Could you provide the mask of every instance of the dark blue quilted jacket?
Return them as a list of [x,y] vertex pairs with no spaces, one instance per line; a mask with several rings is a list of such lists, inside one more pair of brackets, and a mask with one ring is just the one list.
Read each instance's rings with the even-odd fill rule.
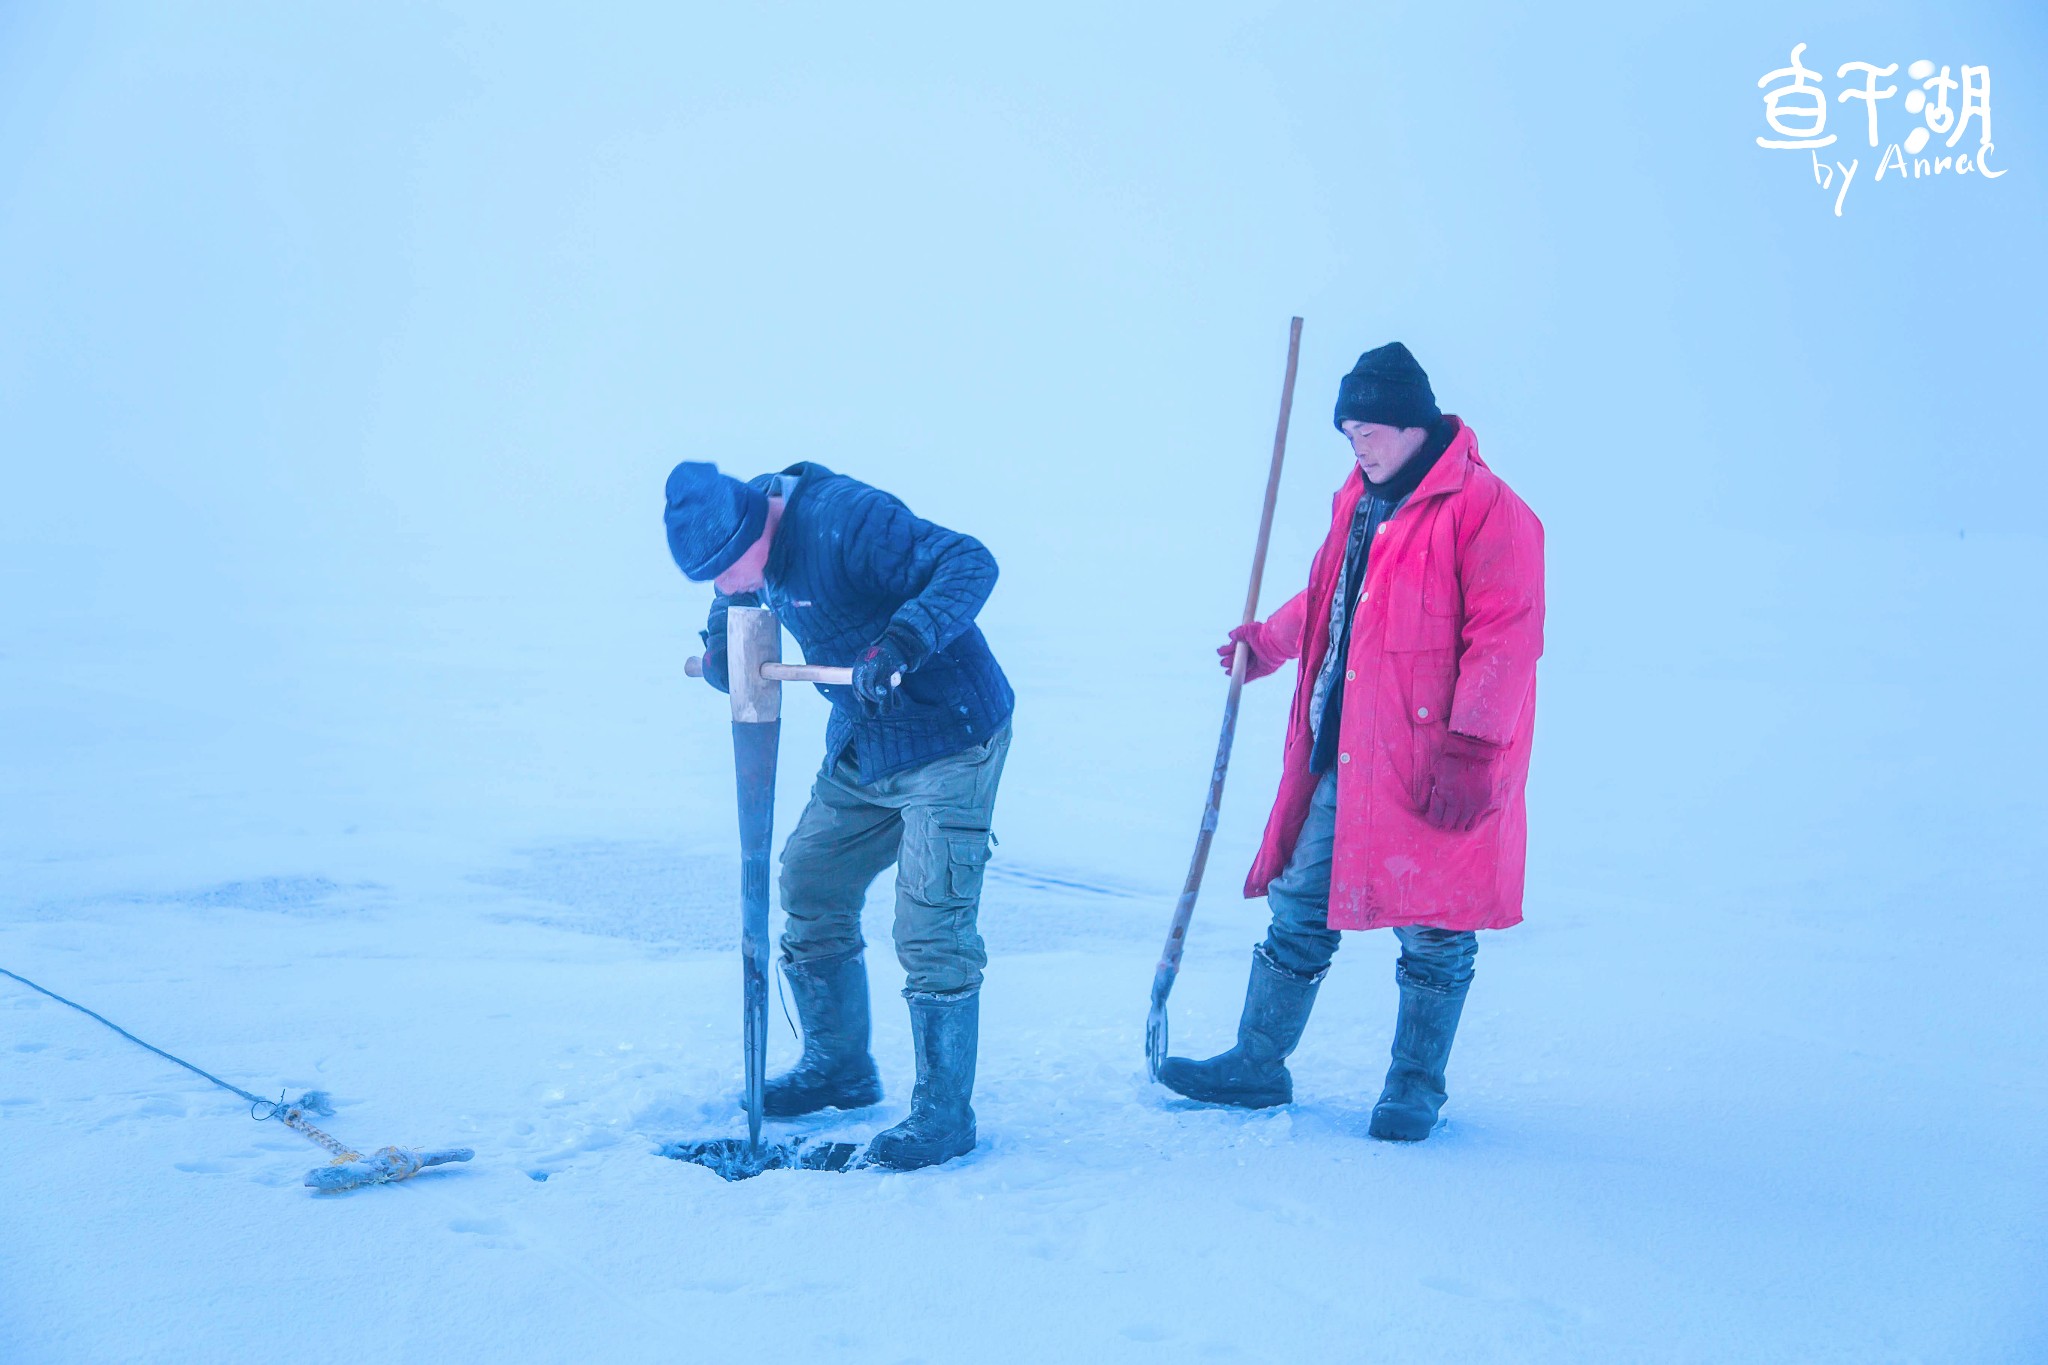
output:
[[811,462],[753,480],[752,486],[771,493],[779,477],[793,477],[758,595],[718,596],[711,607],[706,644],[722,650],[727,608],[732,605],[770,606],[813,665],[849,666],[892,625],[913,634],[932,653],[905,677],[898,706],[880,717],[866,715],[849,687],[820,687],[833,706],[827,733],[828,754],[837,756],[851,743],[863,784],[985,742],[1010,719],[1015,697],[974,619],[992,591],[999,570],[991,553],[975,539],[918,518],[896,497]]

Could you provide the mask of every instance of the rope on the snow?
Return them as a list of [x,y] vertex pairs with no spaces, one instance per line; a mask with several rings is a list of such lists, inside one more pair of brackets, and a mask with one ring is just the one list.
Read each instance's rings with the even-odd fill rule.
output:
[[254,1114],[254,1108],[270,1104],[263,1097],[253,1094],[145,1041],[94,1011],[4,968],[0,968],[0,973],[101,1023],[126,1039],[167,1060],[250,1102],[253,1118],[269,1118],[268,1114],[259,1116]]
[[425,1151],[387,1146],[368,1159],[308,1121],[306,1115],[327,1116],[334,1112],[325,1091],[310,1091],[289,1104],[281,1093],[276,1102],[260,1097],[142,1039],[98,1013],[3,967],[1,974],[91,1018],[139,1046],[250,1102],[251,1119],[262,1122],[275,1118],[334,1154],[329,1166],[309,1172],[303,1183],[319,1191],[342,1191],[373,1183],[387,1183],[408,1179],[425,1167],[473,1159],[473,1150],[466,1148]]
[[282,1097],[275,1103],[265,1102],[269,1112],[263,1118],[275,1117],[286,1126],[301,1132],[333,1155],[335,1164],[362,1159],[360,1154],[305,1120],[307,1113],[330,1117],[334,1112],[326,1092],[310,1090],[296,1102],[287,1104]]

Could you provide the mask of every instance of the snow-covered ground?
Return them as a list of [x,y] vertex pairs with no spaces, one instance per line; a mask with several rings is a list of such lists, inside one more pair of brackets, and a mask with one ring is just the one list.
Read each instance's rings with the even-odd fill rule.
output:
[[[0,41],[0,963],[257,1092],[331,1091],[346,1142],[474,1146],[474,1162],[334,1199],[300,1187],[320,1149],[76,1013],[0,977],[0,1365],[160,1361],[1961,1361],[2048,1360],[2047,840],[2048,458],[2040,427],[2048,127],[2039,5],[1728,0],[1708,6],[1448,4],[548,5],[499,0],[177,6],[5,0]],[[1549,649],[1540,674],[1527,923],[1483,939],[1442,1131],[1412,1149],[1366,1138],[1395,1008],[1388,936],[1349,939],[1295,1059],[1298,1104],[1256,1116],[1183,1106],[1143,1077],[1145,993],[1197,824],[1224,692],[1212,652],[1241,600],[1290,312],[1308,321],[1265,606],[1299,587],[1348,457],[1327,421],[1335,382],[1361,350],[1399,337],[1549,529]],[[909,1175],[777,1173],[737,1185],[655,1154],[671,1139],[740,1132],[734,818],[725,703],[682,675],[707,598],[675,575],[657,531],[661,480],[684,457],[750,474],[814,457],[988,542],[1003,570],[983,621],[1021,696],[983,922],[991,947],[973,1157]],[[1842,62],[1990,64],[2001,175],[1874,181],[1862,108],[1832,100],[1838,154],[1865,166],[1837,218],[1803,151],[1766,151],[1759,79],[1800,43],[1838,98]],[[1235,895],[1276,779],[1288,673],[1249,689],[1215,854],[1171,1015],[1179,1051],[1227,1044],[1264,907]],[[885,1105],[802,1130],[859,1138],[898,1118],[911,1070],[881,891],[869,923]],[[823,704],[791,690],[777,828],[790,829],[819,753]],[[1891,140],[1909,128],[1904,93],[1873,109]]]
[[[2042,658],[2042,624],[2008,606],[2048,582],[2038,538],[1829,538],[1789,552],[1735,538],[1624,583],[1554,543],[1558,638],[1545,669],[1529,923],[1485,938],[1444,1131],[1416,1149],[1364,1137],[1392,1023],[1391,947],[1383,934],[1348,941],[1297,1058],[1298,1103],[1257,1116],[1189,1107],[1144,1081],[1144,990],[1192,829],[1219,691],[1202,632],[1165,624],[1186,654],[1119,729],[1121,680],[1079,681],[1051,639],[1000,639],[1026,697],[984,920],[992,952],[973,1158],[913,1175],[775,1173],[738,1185],[654,1154],[670,1138],[739,1132],[734,882],[722,701],[675,675],[685,640],[558,624],[559,652],[508,661],[491,615],[466,602],[406,668],[417,733],[303,729],[283,751],[278,679],[248,677],[212,708],[175,682],[188,642],[86,668],[92,649],[48,622],[23,653],[74,661],[63,686],[31,687],[11,660],[8,730],[32,750],[10,802],[0,962],[251,1088],[330,1089],[347,1141],[474,1145],[474,1164],[337,1199],[299,1189],[313,1146],[57,1004],[0,981],[1,1335],[13,1360],[233,1359],[284,1348],[301,1360],[966,1359],[2032,1360],[2042,1352],[2048,1101],[2039,1066],[2048,935],[2038,910],[2041,722],[2009,683],[2012,660]],[[1233,896],[1271,782],[1282,680],[1253,692],[1221,842],[1172,1013],[1181,1049],[1221,1047],[1231,1029],[1262,906]],[[862,1137],[899,1115],[909,1083],[907,1028],[887,950],[873,960],[885,1105],[799,1130]],[[795,697],[784,746],[784,830],[815,754],[821,707]],[[391,680],[338,654],[301,720]],[[286,766],[239,761],[234,736],[295,758]],[[886,897],[875,897],[869,938],[886,946]]]

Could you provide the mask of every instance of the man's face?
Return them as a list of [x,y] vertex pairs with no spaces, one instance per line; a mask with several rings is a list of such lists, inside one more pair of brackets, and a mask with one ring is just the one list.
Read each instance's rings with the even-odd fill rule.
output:
[[1341,424],[1341,431],[1349,440],[1361,471],[1369,482],[1380,484],[1395,476],[1426,442],[1428,431],[1426,427],[1403,428],[1348,419]]
[[763,533],[732,566],[713,580],[715,591],[726,596],[760,591],[765,581],[765,569],[782,506],[780,498],[770,498],[768,518]]

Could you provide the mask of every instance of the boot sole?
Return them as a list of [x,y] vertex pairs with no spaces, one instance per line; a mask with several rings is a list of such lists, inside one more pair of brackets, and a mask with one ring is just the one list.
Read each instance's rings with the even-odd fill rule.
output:
[[1433,1116],[1426,1124],[1419,1124],[1405,1116],[1395,1117],[1382,1121],[1376,1113],[1368,1128],[1369,1136],[1377,1140],[1393,1142],[1412,1143],[1424,1141],[1432,1135],[1439,1120]]
[[878,1088],[870,1097],[844,1096],[801,1107],[786,1107],[764,1101],[763,1112],[765,1117],[784,1119],[802,1117],[830,1110],[848,1112],[871,1108],[881,1103],[883,1098]]
[[780,1118],[795,1118],[829,1110],[851,1111],[868,1108],[881,1103],[884,1094],[877,1075],[859,1086],[813,1102],[807,1102],[800,1105],[782,1103],[772,1094],[763,1094],[763,1113],[765,1117]]
[[1214,1107],[1228,1107],[1249,1110],[1261,1110],[1286,1106],[1292,1103],[1291,1096],[1272,1098],[1252,1098],[1219,1096],[1194,1093],[1169,1086],[1177,1095],[1196,1103]]
[[1285,1089],[1262,1092],[1229,1091],[1209,1089],[1184,1079],[1176,1084],[1179,1069],[1172,1064],[1179,1059],[1170,1059],[1161,1069],[1160,1083],[1178,1095],[1198,1103],[1255,1110],[1284,1106],[1292,1102],[1291,1085]]
[[861,1161],[861,1165],[889,1171],[900,1172],[922,1169],[942,1164],[970,1154],[979,1144],[974,1138],[970,1138],[965,1146],[939,1154],[930,1155],[906,1153],[894,1158],[877,1153],[871,1148]]

